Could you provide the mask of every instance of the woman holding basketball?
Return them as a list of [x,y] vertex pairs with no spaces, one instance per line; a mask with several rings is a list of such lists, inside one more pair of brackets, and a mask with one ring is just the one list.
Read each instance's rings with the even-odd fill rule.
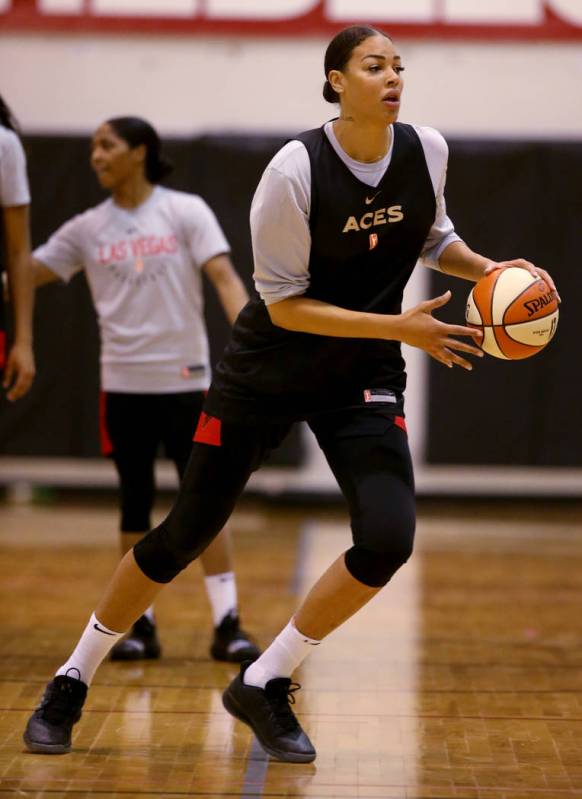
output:
[[[91,164],[101,185],[111,193],[110,199],[65,223],[46,243],[33,252],[36,284],[69,279],[81,269],[86,273],[98,317],[101,335],[102,437],[105,452],[113,458],[119,477],[121,513],[120,534],[122,555],[129,551],[151,526],[150,516],[154,500],[154,463],[160,443],[182,477],[191,451],[192,437],[210,379],[208,345],[203,313],[202,274],[210,278],[231,324],[249,297],[229,258],[229,246],[213,212],[200,197],[163,188],[157,184],[172,168],[161,156],[159,136],[148,122],[131,116],[109,120],[98,128],[92,140]],[[210,655],[218,660],[238,662],[258,656],[258,649],[239,626],[235,579],[230,556],[228,534],[223,532],[201,558],[215,629]],[[158,658],[161,651],[152,607],[148,607],[135,623],[129,635],[114,645],[111,658],[119,661]]]
[[[412,467],[407,443],[403,401],[405,378],[400,341],[419,347],[445,365],[472,369],[467,356],[480,356],[479,334],[465,326],[443,324],[431,315],[448,301],[448,293],[402,312],[402,293],[419,256],[429,265],[474,282],[494,264],[461,242],[446,214],[443,194],[447,159],[446,143],[435,130],[397,123],[403,84],[401,59],[390,37],[372,28],[356,26],[342,31],[330,42],[325,59],[325,98],[340,105],[340,117],[287,143],[267,167],[254,198],[251,214],[256,283],[261,299],[247,303],[235,324],[230,342],[217,369],[196,435],[193,453],[176,502],[167,519],[140,542],[122,561],[71,658],[61,667],[27,726],[24,742],[33,752],[67,751],[92,675],[114,639],[126,629],[166,583],[203,551],[227,519],[248,478],[296,420],[308,420],[349,505],[354,544],[319,579],[293,618],[255,663],[245,665],[223,694],[226,710],[249,725],[269,755],[287,762],[310,762],[316,751],[290,708],[291,675],[313,647],[369,601],[411,556],[415,522],[415,506]],[[94,633],[95,624],[110,636]]]
[[32,344],[33,285],[29,266],[30,250],[29,223],[29,207],[30,201],[25,156],[17,131],[17,127],[9,108],[0,95],[0,204],[2,216],[0,239],[4,238],[0,263],[0,278],[5,256],[6,260],[7,286],[13,317],[13,343],[6,355],[6,330],[3,291],[0,290],[0,372],[4,372],[2,384],[8,399],[13,401],[23,396],[31,387],[35,371]]

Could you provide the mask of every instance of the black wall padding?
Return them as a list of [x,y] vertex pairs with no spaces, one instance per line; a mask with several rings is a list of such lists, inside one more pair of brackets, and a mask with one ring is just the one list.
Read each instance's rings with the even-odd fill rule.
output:
[[[80,274],[68,286],[52,284],[39,290],[35,318],[35,344],[38,372],[34,387],[29,395],[13,405],[1,400],[0,427],[0,452],[5,454],[51,456],[94,456],[99,454],[98,424],[98,332],[86,281]],[[264,167],[284,141],[283,137],[234,137],[207,137],[167,142],[166,151],[176,168],[165,185],[202,195],[217,214],[232,248],[234,261],[248,288],[252,290],[252,261],[248,218],[251,199]],[[34,245],[44,242],[57,227],[69,218],[104,199],[88,163],[89,145],[87,138],[56,137],[30,137],[25,141],[32,195],[32,231]],[[212,286],[205,287],[207,317],[213,364],[218,359],[227,341],[229,328]],[[297,431],[293,431],[281,448],[272,457],[272,462],[282,465],[299,465],[302,457],[301,441]]]
[[[578,350],[582,283],[579,277],[582,212],[582,142],[470,141],[451,141],[447,196],[449,212],[459,232],[474,249],[496,259],[526,257],[551,271],[558,283],[564,303],[557,335],[548,350],[530,360],[508,363],[487,358],[470,374],[458,369],[449,370],[432,361],[426,403],[428,418],[428,461],[435,464],[493,464],[580,465],[582,458],[582,426],[578,422],[582,401],[581,370]],[[48,286],[39,292],[36,319],[37,382],[30,395],[9,408],[4,400],[0,415],[0,451],[8,454],[90,456],[97,454],[98,337],[85,280],[77,276],[69,286]],[[177,166],[167,185],[201,194],[215,210],[232,245],[235,264],[251,289],[252,263],[248,219],[251,198],[264,167],[286,136],[203,136],[167,142],[167,152]],[[103,199],[88,164],[88,139],[77,137],[34,137],[26,139],[33,199],[32,222],[34,243],[43,242],[60,223]],[[458,322],[464,318],[464,305],[470,284],[432,272],[431,294],[453,288],[453,301],[438,317]],[[212,290],[207,292],[207,316],[214,362],[222,351],[229,330]],[[278,454],[279,462],[298,463],[301,458],[296,434]]]
[[[529,360],[507,362],[486,356],[470,374],[456,367],[450,370],[431,359],[428,410],[428,462],[435,464],[471,464],[561,466],[582,465],[582,376],[580,344],[582,290],[580,249],[582,238],[582,142],[470,142],[452,141],[450,147],[447,198],[448,210],[458,232],[474,250],[497,260],[522,257],[549,271],[556,281],[563,301],[557,335],[548,348]],[[472,284],[432,272],[431,293],[432,297],[451,287],[454,299],[437,317],[452,322],[463,322],[465,301]]]

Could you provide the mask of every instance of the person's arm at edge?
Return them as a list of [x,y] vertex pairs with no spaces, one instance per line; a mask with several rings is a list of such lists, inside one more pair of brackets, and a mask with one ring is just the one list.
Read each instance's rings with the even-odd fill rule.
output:
[[[31,387],[35,374],[34,354],[32,347],[32,328],[35,288],[60,279],[58,275],[30,255],[29,251],[25,251],[15,259],[8,257],[8,292],[14,309],[15,331],[15,339],[7,359],[3,380],[3,388],[7,390],[6,396],[9,401],[15,401],[25,395]],[[10,222],[5,226],[8,229]]]
[[2,209],[6,243],[8,291],[12,307],[14,323],[14,341],[8,354],[2,383],[9,401],[14,401],[25,395],[31,387],[35,373],[34,353],[32,348],[33,338],[33,321],[34,291],[30,263],[29,205],[8,206]]

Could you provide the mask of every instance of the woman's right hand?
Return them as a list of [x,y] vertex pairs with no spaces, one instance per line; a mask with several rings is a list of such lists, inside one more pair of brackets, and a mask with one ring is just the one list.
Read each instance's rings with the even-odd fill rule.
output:
[[15,341],[9,353],[4,371],[2,386],[6,391],[6,396],[8,400],[12,402],[21,398],[30,390],[35,376],[35,365],[33,352],[31,344],[26,343],[22,343]]
[[471,337],[477,344],[482,337],[482,332],[477,329],[462,326],[443,323],[432,316],[432,312],[446,304],[451,299],[451,292],[447,291],[442,295],[433,299],[424,301],[413,308],[401,313],[399,321],[399,339],[406,344],[422,349],[438,361],[451,368],[456,364],[468,370],[472,370],[472,364],[454,351],[456,350],[479,357],[483,356],[483,351],[476,346],[457,339],[451,336],[462,336]]

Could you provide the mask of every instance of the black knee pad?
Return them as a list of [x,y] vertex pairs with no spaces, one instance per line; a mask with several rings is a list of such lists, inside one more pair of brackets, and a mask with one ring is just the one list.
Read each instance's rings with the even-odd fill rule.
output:
[[170,544],[170,540],[163,523],[142,538],[133,548],[134,557],[138,566],[147,577],[155,582],[162,583],[169,583],[198,556],[204,547],[199,551],[193,551],[184,548],[177,551]]
[[344,554],[346,567],[352,576],[361,583],[370,587],[381,587],[387,584],[395,572],[406,562],[410,553],[405,554],[401,552],[381,552],[373,551],[359,545],[355,545]]

